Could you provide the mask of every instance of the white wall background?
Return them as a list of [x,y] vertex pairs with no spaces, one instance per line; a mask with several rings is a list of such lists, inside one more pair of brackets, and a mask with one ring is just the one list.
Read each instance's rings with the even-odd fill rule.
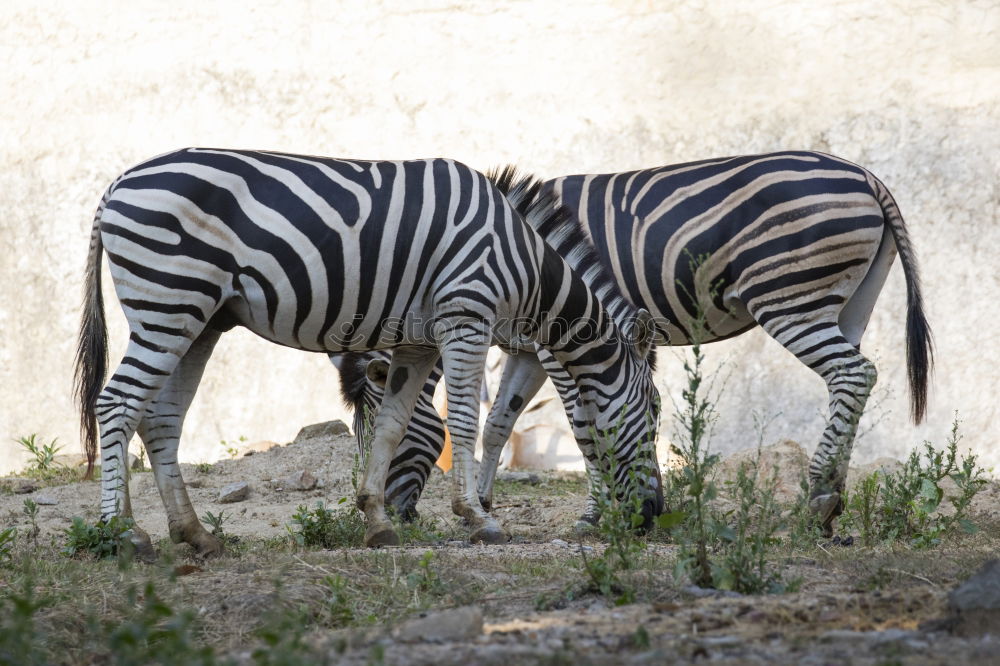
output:
[[[920,257],[938,361],[928,425],[916,429],[907,422],[901,270],[894,269],[873,318],[864,348],[879,364],[884,420],[857,444],[857,460],[901,454],[926,438],[942,442],[954,410],[960,410],[967,442],[991,465],[1000,464],[997,399],[1000,170],[1000,7],[994,2],[964,0],[914,1],[564,2],[35,2],[6,0],[0,9],[0,450],[0,471],[21,467],[22,457],[11,438],[34,432],[79,447],[70,382],[87,242],[94,207],[112,177],[138,160],[185,145],[253,147],[360,158],[453,157],[482,168],[511,160],[546,177],[575,172],[621,170],[717,156],[788,148],[825,150],[867,166],[888,184],[902,207]],[[323,356],[294,352],[235,332],[223,337],[189,418],[181,457],[194,461],[222,455],[219,439],[289,439],[304,424],[342,415],[335,374]],[[725,360],[732,372],[723,400],[716,444],[727,451],[756,443],[750,412],[781,413],[767,439],[789,436],[812,446],[822,428],[825,394],[822,382],[759,332],[710,347],[712,364]],[[122,351],[125,323],[108,288],[113,355]],[[662,390],[679,393],[679,363],[662,362]]]

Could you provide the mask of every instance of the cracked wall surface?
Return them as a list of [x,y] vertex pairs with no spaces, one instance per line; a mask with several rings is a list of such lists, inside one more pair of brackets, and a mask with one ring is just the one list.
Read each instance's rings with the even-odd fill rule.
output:
[[[138,160],[185,145],[252,147],[360,158],[453,157],[480,168],[512,161],[543,176],[629,169],[724,155],[792,148],[825,150],[868,167],[889,185],[907,220],[920,260],[937,361],[927,425],[916,429],[908,421],[904,358],[904,287],[900,268],[893,268],[862,347],[880,368],[880,380],[855,453],[859,460],[902,454],[926,439],[942,443],[955,410],[959,410],[967,443],[991,466],[1000,463],[996,385],[1000,177],[1000,9],[990,1],[867,2],[831,0],[818,7],[778,0],[750,0],[740,3],[658,2],[342,3],[69,3],[6,2],[0,24],[0,257],[0,470],[17,469],[24,460],[11,438],[33,433],[79,447],[70,381],[87,243],[94,207],[113,176]],[[187,422],[182,460],[212,459],[224,453],[220,439],[290,439],[302,424],[343,416],[335,374],[324,357],[273,346],[244,332],[223,336]],[[776,415],[764,440],[791,437],[812,447],[821,432],[826,399],[822,382],[759,331],[707,348],[726,378],[715,445],[728,451],[756,444],[752,414]],[[660,384],[666,407],[681,391],[681,366],[674,351],[661,350]],[[125,322],[107,286],[113,359],[123,350]]]

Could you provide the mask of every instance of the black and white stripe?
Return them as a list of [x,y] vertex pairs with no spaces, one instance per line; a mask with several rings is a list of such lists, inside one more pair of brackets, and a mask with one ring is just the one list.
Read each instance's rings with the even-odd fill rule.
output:
[[[815,152],[785,152],[735,157],[615,174],[567,176],[544,183],[575,216],[577,231],[562,229],[542,236],[578,270],[581,249],[599,254],[599,262],[629,301],[655,315],[658,344],[681,345],[725,339],[759,326],[826,381],[829,392],[829,420],[809,468],[813,506],[827,530],[840,509],[840,498],[857,424],[876,378],[876,367],[860,353],[860,343],[876,300],[897,252],[900,256],[907,285],[907,319],[905,327],[913,420],[920,422],[925,410],[928,378],[932,364],[930,331],[924,316],[916,261],[899,209],[885,186],[867,170],[835,157]],[[422,429],[430,428],[433,410],[420,409]],[[703,313],[706,329],[697,331],[691,324]],[[434,458],[441,444],[425,455]]]
[[[298,349],[330,353],[394,349],[385,395],[375,420],[374,437],[357,500],[368,518],[367,544],[376,545],[397,542],[382,503],[388,466],[427,378],[440,357],[447,386],[455,461],[453,509],[471,523],[473,539],[491,542],[504,538],[498,524],[481,506],[476,493],[473,448],[477,436],[480,386],[487,347],[496,343],[514,353],[541,345],[558,360],[579,391],[573,424],[585,444],[588,430],[610,431],[621,413],[626,417],[614,446],[636,451],[630,459],[642,480],[653,478],[655,433],[640,423],[659,407],[645,353],[653,335],[648,313],[641,312],[631,330],[622,332],[589,288],[524,220],[491,180],[464,165],[443,158],[402,162],[343,160],[251,151],[185,149],[155,158],[126,171],[105,194],[94,222],[76,374],[88,453],[92,462],[98,443],[92,420],[98,419],[102,460],[102,518],[130,513],[124,459],[133,431],[143,437],[168,515],[171,537],[194,545],[201,552],[216,552],[221,545],[201,527],[192,509],[176,461],[181,424],[219,334],[238,324],[269,340]],[[106,336],[99,280],[102,248],[108,255],[111,275],[129,323],[130,335],[125,357],[105,387]],[[529,178],[509,185],[512,199],[532,200],[529,215],[541,219],[565,217]],[[659,504],[659,485],[643,483],[631,489],[645,496],[649,517]],[[149,541],[137,530],[136,539],[146,548]]]

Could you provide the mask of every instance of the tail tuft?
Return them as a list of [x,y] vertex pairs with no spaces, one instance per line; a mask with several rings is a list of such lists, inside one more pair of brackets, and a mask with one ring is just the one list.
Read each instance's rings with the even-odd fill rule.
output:
[[930,328],[925,316],[917,261],[902,216],[894,199],[884,184],[871,174],[867,174],[871,186],[876,194],[899,254],[905,276],[907,293],[906,346],[911,408],[911,415],[914,423],[920,424],[926,416],[928,398],[928,387],[934,364],[933,341]]
[[88,463],[85,478],[91,479],[97,452],[99,433],[96,417],[96,403],[104,384],[107,372],[107,354],[108,340],[101,284],[101,263],[103,247],[100,232],[100,218],[110,194],[110,188],[99,206],[94,222],[84,284],[84,304],[77,349],[74,378],[76,398],[79,406],[81,431]]

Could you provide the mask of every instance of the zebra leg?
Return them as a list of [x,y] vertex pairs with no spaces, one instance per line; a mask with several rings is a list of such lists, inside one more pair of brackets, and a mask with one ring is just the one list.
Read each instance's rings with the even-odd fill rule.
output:
[[[553,383],[561,400],[571,428],[573,423],[573,411],[578,393],[575,382],[558,361],[544,348],[538,347],[538,358]],[[601,516],[598,500],[599,494],[606,494],[607,490],[599,470],[590,456],[584,455],[584,460],[588,489],[586,504],[583,512],[576,522],[575,528],[580,531],[587,531],[599,523]]]
[[601,512],[598,498],[600,494],[607,494],[608,490],[602,479],[600,471],[590,458],[584,457],[585,471],[589,490],[584,511],[576,522],[575,527],[576,531],[587,531],[598,525],[601,517]]
[[483,455],[479,470],[478,487],[478,496],[483,509],[489,512],[492,508],[493,484],[502,451],[510,436],[516,421],[531,399],[543,385],[547,377],[545,368],[541,365],[536,354],[529,352],[515,352],[510,354],[505,364],[497,395],[483,430]]
[[[95,409],[100,431],[101,467],[101,520],[105,522],[116,516],[132,517],[132,510],[128,489],[127,453],[130,440],[146,411],[147,405],[156,397],[187,350],[190,340],[176,336],[145,333],[141,337],[134,327],[124,357],[113,375],[97,398]],[[130,531],[129,538],[135,546],[138,558],[146,560],[155,560],[155,553],[148,535],[136,525]]]
[[375,420],[375,427],[371,449],[367,457],[363,477],[357,495],[357,506],[365,513],[367,521],[365,544],[370,547],[399,544],[399,539],[385,512],[384,491],[389,465],[405,432],[421,390],[438,357],[438,352],[435,348],[399,347],[393,355],[383,400]]
[[435,366],[421,391],[405,435],[397,448],[395,456],[390,466],[385,487],[385,498],[404,522],[410,522],[418,517],[416,505],[433,467],[445,445],[445,426],[432,401],[435,388],[441,376],[439,369]]
[[845,339],[842,344],[850,346],[854,353],[846,356],[841,362],[818,372],[827,383],[829,395],[829,415],[825,430],[809,467],[810,491],[810,507],[817,519],[825,536],[832,536],[832,521],[843,512],[843,493],[854,439],[858,424],[877,377],[876,367]]
[[808,470],[810,486],[810,507],[825,536],[832,535],[833,520],[843,512],[842,494],[857,426],[877,377],[877,369],[844,335],[836,320],[824,323],[813,320],[804,324],[792,325],[777,318],[768,322],[762,327],[802,362],[823,378],[829,391],[829,413],[825,429]]
[[188,495],[177,460],[177,453],[184,419],[202,377],[205,366],[221,334],[218,330],[206,329],[192,344],[157,397],[147,410],[145,416],[138,426],[138,432],[149,455],[151,467],[167,514],[170,538],[175,543],[184,542],[190,544],[200,556],[206,557],[221,554],[223,549],[222,542],[203,527],[197,517]]
[[451,436],[453,459],[453,491],[452,508],[454,513],[466,519],[471,527],[470,541],[491,544],[504,543],[507,539],[496,520],[483,510],[476,492],[476,465],[474,451],[478,430],[482,378],[490,342],[490,333],[475,326],[461,325],[447,329],[445,334],[439,336],[448,400],[447,426]]

